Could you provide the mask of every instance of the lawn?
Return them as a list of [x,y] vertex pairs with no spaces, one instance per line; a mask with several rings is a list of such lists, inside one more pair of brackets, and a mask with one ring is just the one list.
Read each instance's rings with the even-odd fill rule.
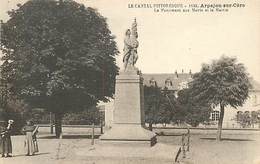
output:
[[[223,131],[222,138],[224,139],[220,142],[215,141],[215,136],[216,130],[191,130],[191,151],[189,155],[192,163],[197,164],[256,164],[260,164],[260,131],[240,131],[236,130],[228,131]],[[164,133],[168,134],[168,136],[164,136],[159,137],[159,142],[162,142],[170,144],[176,143],[176,139],[173,135],[178,135],[178,132],[172,130],[168,130]]]

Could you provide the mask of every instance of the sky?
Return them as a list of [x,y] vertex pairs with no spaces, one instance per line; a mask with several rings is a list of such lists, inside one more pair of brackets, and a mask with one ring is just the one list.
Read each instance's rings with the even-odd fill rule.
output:
[[[201,68],[201,63],[209,63],[214,59],[218,59],[223,55],[237,57],[238,61],[245,64],[247,70],[252,77],[260,82],[260,0],[202,0],[150,0],[74,0],[83,4],[87,7],[92,7],[97,9],[100,14],[107,18],[107,22],[112,33],[116,38],[117,45],[120,53],[117,57],[117,65],[122,67],[123,49],[123,42],[126,29],[130,28],[135,17],[137,19],[138,29],[138,35],[139,45],[138,52],[139,58],[136,65],[143,73],[173,73],[177,70],[180,73],[182,69],[186,72],[198,72]],[[148,8],[128,8],[129,4],[136,4],[181,3],[185,5],[201,3],[210,4],[225,4],[234,2],[239,3],[244,3],[246,7],[238,8],[233,8],[228,12],[211,12],[207,13],[203,12],[199,13],[195,12],[186,13],[162,12],[157,13]],[[9,19],[6,12],[11,9],[15,9],[17,3],[23,4],[27,0],[1,0],[0,9],[0,19],[5,21]]]

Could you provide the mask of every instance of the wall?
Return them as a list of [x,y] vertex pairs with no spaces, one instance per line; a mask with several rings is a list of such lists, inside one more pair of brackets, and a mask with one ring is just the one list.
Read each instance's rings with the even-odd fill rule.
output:
[[[243,112],[248,111],[250,112],[260,110],[260,91],[252,91],[249,93],[249,97],[243,105],[242,107],[239,107],[236,109],[230,106],[227,106],[225,109],[225,113],[223,121],[223,128],[239,128],[241,127],[240,124],[238,124],[236,120],[236,116],[238,111],[242,111]],[[220,111],[218,107],[213,110]],[[257,127],[259,126],[254,126]]]

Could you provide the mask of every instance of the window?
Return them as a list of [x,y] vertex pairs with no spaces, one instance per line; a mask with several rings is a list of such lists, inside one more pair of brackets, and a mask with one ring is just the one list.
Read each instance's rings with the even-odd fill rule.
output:
[[151,80],[150,78],[149,84],[150,82],[150,86],[157,87],[157,84],[155,80],[154,79],[153,77]]
[[242,111],[238,111],[236,116],[238,124],[242,119],[243,117],[243,112]]
[[218,111],[213,111],[211,114],[211,120],[214,121],[218,121],[220,116],[220,112]]
[[166,79],[165,82],[165,87],[169,88],[170,87],[173,85],[172,81],[170,79]]

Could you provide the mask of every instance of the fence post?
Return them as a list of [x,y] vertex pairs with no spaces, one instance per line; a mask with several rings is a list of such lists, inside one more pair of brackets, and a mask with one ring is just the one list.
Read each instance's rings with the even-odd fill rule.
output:
[[188,152],[190,148],[190,130],[188,126],[188,135],[187,133],[188,137],[187,150]]
[[91,145],[94,145],[94,132],[95,134],[94,127],[95,129],[94,125],[95,126],[93,122],[92,125],[92,136]]
[[185,134],[183,134],[182,137],[182,146],[183,158],[186,158],[185,149]]
[[52,116],[51,111],[50,114],[50,133],[53,134],[54,133],[53,129]]
[[53,128],[53,124],[51,122],[50,129],[51,134],[55,133],[54,132]]
[[101,129],[100,130],[102,135],[103,133],[103,121],[101,119],[100,123],[100,127]]

